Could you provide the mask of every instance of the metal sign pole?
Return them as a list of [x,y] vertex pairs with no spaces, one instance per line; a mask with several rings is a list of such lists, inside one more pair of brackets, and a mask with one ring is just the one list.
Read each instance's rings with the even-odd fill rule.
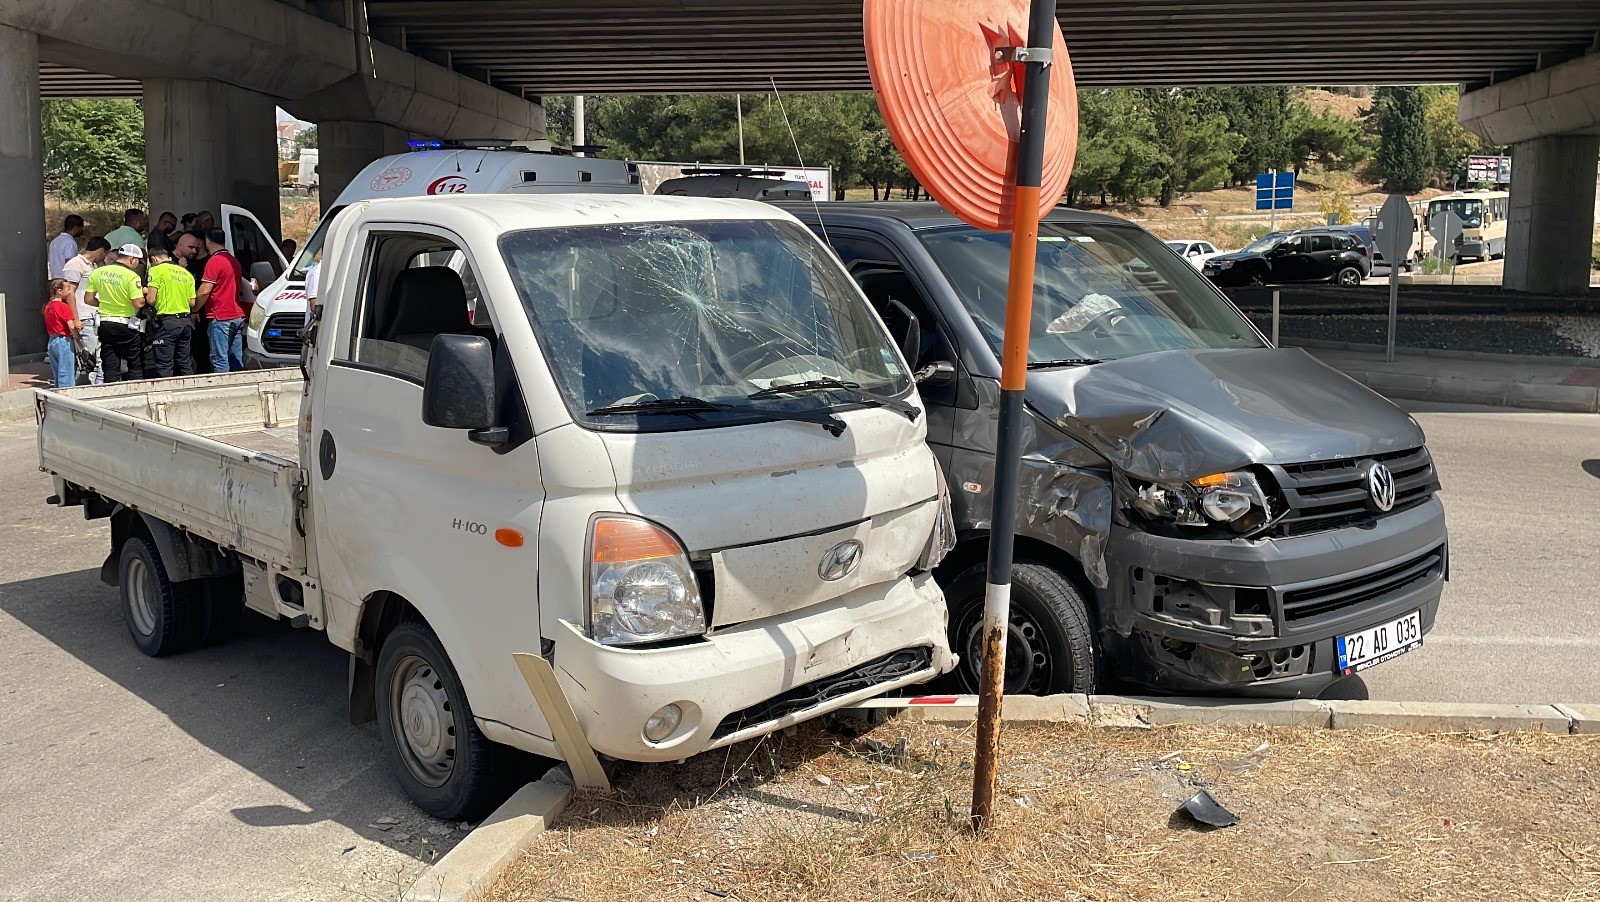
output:
[[1274,290],[1272,298],[1272,345],[1276,347],[1280,346],[1280,290]]
[[1277,231],[1276,224],[1278,204],[1277,191],[1277,170],[1272,168],[1269,172],[1269,205],[1271,209],[1270,218],[1269,233]]
[[982,829],[991,821],[996,784],[1013,562],[1013,551],[1027,371],[1027,361],[1038,236],[1038,228],[1052,51],[1056,26],[1056,0],[1032,0],[1022,89],[1021,130],[1015,149],[1016,181],[1013,196],[1012,235],[1001,380],[1001,393],[985,603],[971,821],[975,829]]
[[1389,305],[1388,328],[1386,350],[1386,360],[1392,364],[1395,360],[1396,335],[1397,327],[1399,275],[1400,265],[1398,261],[1391,260],[1390,264],[1389,281]]
[[10,387],[9,350],[7,323],[6,295],[0,291],[0,392]]

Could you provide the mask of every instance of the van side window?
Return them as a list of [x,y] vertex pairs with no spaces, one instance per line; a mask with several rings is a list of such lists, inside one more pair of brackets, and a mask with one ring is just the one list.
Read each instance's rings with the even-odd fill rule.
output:
[[433,339],[440,334],[485,334],[474,327],[462,275],[447,263],[461,249],[437,236],[403,233],[376,233],[370,237],[364,258],[364,278],[351,345],[351,362],[420,384],[424,381]]
[[896,343],[900,345],[909,327],[903,314],[891,301],[900,303],[916,317],[921,331],[921,350],[917,360],[908,361],[914,369],[933,360],[955,360],[941,333],[939,321],[925,297],[907,273],[894,252],[880,241],[853,235],[834,235],[830,243],[875,310],[884,321]]
[[248,279],[253,264],[263,261],[268,262],[277,277],[282,274],[278,258],[270,244],[270,240],[248,217],[232,213],[228,218],[227,224],[236,257],[240,263],[244,274]]

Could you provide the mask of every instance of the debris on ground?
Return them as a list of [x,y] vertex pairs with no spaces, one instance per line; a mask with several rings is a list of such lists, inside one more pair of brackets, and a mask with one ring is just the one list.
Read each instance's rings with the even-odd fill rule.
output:
[[[620,886],[631,901],[723,898],[777,900],[837,898],[970,899],[1270,899],[1314,900],[1490,898],[1600,900],[1600,736],[1428,734],[1201,725],[1106,729],[1084,724],[1006,727],[1001,744],[1000,792],[1013,802],[996,808],[992,828],[976,836],[969,827],[973,730],[894,719],[851,741],[818,726],[725,748],[678,764],[624,766],[614,777],[614,795],[583,794],[485,896],[486,902],[617,898]],[[1228,829],[1196,829],[1178,806],[1202,792],[1239,819]]]
[[1216,828],[1230,827],[1239,823],[1238,817],[1222,805],[1205,789],[1200,789],[1184,803],[1180,810],[1184,812],[1196,822],[1204,826]]

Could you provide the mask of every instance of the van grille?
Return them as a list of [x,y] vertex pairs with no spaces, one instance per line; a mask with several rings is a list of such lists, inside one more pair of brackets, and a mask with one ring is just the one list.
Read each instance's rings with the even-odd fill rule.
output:
[[1419,584],[1438,579],[1444,572],[1444,545],[1439,545],[1420,554],[1377,571],[1316,586],[1291,590],[1282,594],[1281,603],[1285,621],[1291,623],[1332,614],[1344,609],[1361,605],[1399,593]]
[[813,708],[832,700],[875,686],[895,681],[926,670],[932,665],[932,648],[925,646],[900,650],[862,664],[848,671],[832,675],[794,688],[764,701],[728,715],[713,731],[712,742],[741,730]]
[[[1285,465],[1270,467],[1290,510],[1276,527],[1276,534],[1283,536],[1301,535],[1374,521],[1378,518],[1414,507],[1429,500],[1440,488],[1431,456],[1425,447],[1359,458]],[[1392,473],[1396,481],[1396,503],[1390,512],[1380,512],[1374,507],[1361,468],[1368,460],[1383,463]]]
[[292,356],[300,354],[302,345],[301,332],[305,324],[305,313],[277,313],[268,317],[262,332],[261,344],[264,350],[268,353],[277,355]]

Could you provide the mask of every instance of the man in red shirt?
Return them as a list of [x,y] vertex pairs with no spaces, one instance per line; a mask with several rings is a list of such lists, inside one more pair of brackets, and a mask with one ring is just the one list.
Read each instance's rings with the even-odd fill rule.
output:
[[204,268],[195,306],[208,321],[207,333],[209,340],[212,372],[220,373],[243,370],[243,331],[245,315],[239,301],[239,290],[243,277],[242,265],[226,248],[226,235],[221,229],[212,228],[206,234],[206,246],[209,252]]

